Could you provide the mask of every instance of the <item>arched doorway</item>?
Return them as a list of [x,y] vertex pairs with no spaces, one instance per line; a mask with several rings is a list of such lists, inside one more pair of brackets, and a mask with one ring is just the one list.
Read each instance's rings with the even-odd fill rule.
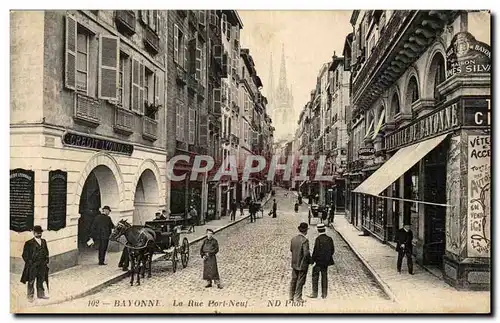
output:
[[103,165],[99,165],[92,170],[87,177],[83,186],[82,192],[80,196],[79,205],[79,211],[80,217],[78,223],[78,248],[80,252],[94,250],[86,245],[91,233],[90,231],[93,220],[103,206],[108,205],[112,210],[116,210],[119,205],[119,195],[117,181],[111,169]]
[[134,202],[133,225],[144,225],[145,221],[150,221],[154,219],[155,213],[159,211],[159,191],[157,179],[154,174],[150,169],[146,169],[141,175],[136,186],[134,198]]

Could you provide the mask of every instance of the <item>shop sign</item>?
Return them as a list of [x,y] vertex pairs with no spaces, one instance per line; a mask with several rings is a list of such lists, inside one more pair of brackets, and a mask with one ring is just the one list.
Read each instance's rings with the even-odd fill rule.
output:
[[370,147],[362,147],[364,148],[360,148],[358,153],[359,153],[360,156],[370,156],[374,154],[375,153],[375,149]]
[[31,170],[19,169],[10,170],[10,230],[17,232],[22,232],[32,230],[34,223],[34,194],[35,172]]
[[491,219],[491,169],[490,164],[491,160],[490,145],[490,136],[480,135],[482,136],[468,136],[468,155],[467,174],[468,178],[467,183],[468,187],[467,224],[467,257],[490,257],[491,243],[491,229],[490,225]]
[[133,145],[118,142],[105,139],[96,138],[89,136],[75,133],[71,132],[66,132],[63,136],[63,141],[62,139],[64,145],[82,148],[86,148],[98,150],[102,150],[112,152],[129,155],[132,155],[134,147]]
[[460,32],[454,36],[446,53],[447,59],[447,70],[446,77],[449,78],[455,74],[468,75],[482,73],[490,73],[491,69],[491,47],[483,42],[477,41],[473,35],[467,32]]
[[48,198],[48,221],[47,229],[57,231],[65,227],[66,227],[67,195],[67,172],[60,170],[49,171]]
[[463,126],[491,127],[491,123],[490,104],[491,104],[490,99],[483,98],[479,99],[474,98],[467,98],[463,100],[464,117]]
[[443,133],[460,126],[459,102],[456,102],[450,105],[442,107],[434,112],[419,119],[412,124],[388,135],[385,140],[385,145],[387,150],[391,150],[406,146]]

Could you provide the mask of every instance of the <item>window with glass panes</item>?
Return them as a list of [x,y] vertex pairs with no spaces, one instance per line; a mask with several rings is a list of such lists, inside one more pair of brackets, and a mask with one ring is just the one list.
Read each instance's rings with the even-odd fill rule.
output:
[[120,53],[120,63],[119,70],[118,91],[118,103],[122,106],[124,106],[125,102],[124,103],[125,92],[124,94],[125,85],[124,81],[125,81],[124,77],[125,73],[125,66],[127,61],[127,57],[121,52]]
[[88,72],[89,36],[85,33],[78,29],[77,36],[77,64],[76,69],[77,73],[76,82],[77,91],[87,94],[88,90]]

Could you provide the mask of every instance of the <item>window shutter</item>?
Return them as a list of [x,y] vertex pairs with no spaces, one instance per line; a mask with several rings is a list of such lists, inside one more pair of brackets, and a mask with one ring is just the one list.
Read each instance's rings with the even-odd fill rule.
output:
[[174,26],[174,62],[181,63],[183,62],[179,62],[179,29],[177,25],[175,23]]
[[195,138],[195,112],[194,108],[190,107],[189,108],[189,132],[188,143],[190,144],[194,144]]
[[115,36],[101,35],[99,41],[99,98],[104,99],[115,100],[117,99],[118,79],[119,57],[119,38]]
[[143,63],[139,61],[139,101],[138,110],[141,115],[145,114],[144,113],[144,107],[146,98],[144,97],[145,73],[145,67]]
[[65,31],[66,35],[65,44],[65,84],[66,88],[76,90],[76,55],[77,23],[75,17],[71,15],[66,15],[66,26]]
[[183,51],[184,69],[187,70],[188,68],[188,40],[187,35],[184,35],[184,39],[183,43],[184,47]]
[[139,70],[140,66],[139,61],[133,57],[132,62],[132,71],[131,75],[132,81],[132,86],[131,97],[130,102],[131,110],[137,113],[140,113],[139,105],[140,93],[140,85],[139,78],[140,74]]
[[199,13],[199,23],[204,26],[205,26],[205,21],[206,17],[205,12],[204,10],[200,10]]
[[208,118],[206,114],[202,114],[201,116],[200,114],[199,127],[199,145],[203,147],[209,146],[208,145]]
[[220,60],[219,63],[223,63],[221,62],[222,58],[222,46],[218,45],[214,45],[216,46],[213,46],[213,53],[214,57],[216,60]]
[[160,104],[160,71],[156,71],[154,75],[154,102],[155,106],[159,106]]
[[181,141],[181,117],[180,112],[181,108],[179,100],[177,100],[176,105],[176,136],[177,140]]
[[196,69],[195,75],[195,79],[197,80],[201,80],[202,60],[202,51],[200,42],[198,39],[198,37],[196,37],[196,41],[195,62],[195,71]]
[[216,114],[221,114],[221,89],[219,88],[214,88],[213,91],[213,112]]
[[157,34],[159,34],[161,29],[161,20],[160,11],[158,10],[156,10],[155,18],[156,20],[156,30]]
[[148,13],[148,10],[143,10],[139,11],[141,12],[141,19],[144,24],[148,24],[147,23],[148,18],[147,20]]
[[222,73],[223,77],[227,77],[228,73],[228,54],[226,53],[223,54],[222,65]]
[[180,140],[184,142],[185,140],[185,112],[186,110],[183,102],[180,102],[179,106],[180,112],[179,111],[180,119]]

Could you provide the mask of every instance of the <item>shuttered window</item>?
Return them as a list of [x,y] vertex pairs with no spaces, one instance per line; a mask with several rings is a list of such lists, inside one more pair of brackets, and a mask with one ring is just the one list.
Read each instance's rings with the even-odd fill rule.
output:
[[180,47],[179,34],[180,32],[178,27],[175,23],[174,25],[174,47],[173,45],[174,51],[173,55],[174,53],[173,59],[174,57],[174,62],[178,62],[176,63],[182,62],[179,58]]
[[219,63],[222,63],[222,46],[218,45],[214,45],[213,48],[213,55],[215,60],[219,61]]
[[141,62],[136,59],[132,59],[132,80],[131,103],[131,110],[139,114],[144,114],[144,66]]
[[195,58],[195,79],[198,80],[202,80],[202,72],[201,74],[202,68],[202,50],[201,43],[197,37],[196,38]]
[[119,54],[119,38],[115,36],[101,35],[99,39],[99,98],[104,99],[117,100],[118,76]]
[[156,106],[160,105],[161,101],[160,99],[161,79],[162,79],[161,76],[160,71],[156,71],[154,75],[154,102],[155,106]]
[[204,10],[199,10],[199,24],[203,25],[204,27],[206,24],[206,15]]
[[154,102],[154,75],[152,71],[148,68],[145,68],[144,74],[145,72],[144,92],[144,101],[148,103],[150,103]]
[[122,107],[126,109],[130,109],[131,107],[129,100],[130,96],[130,62],[129,58],[124,52],[120,52],[119,78],[118,79],[118,104],[122,106]]
[[221,112],[221,89],[219,88],[214,88],[213,91],[213,112],[216,114],[220,114]]
[[187,72],[188,68],[188,42],[187,35],[184,35],[183,40],[183,51],[182,55],[184,62],[184,68]]
[[195,111],[193,107],[189,107],[189,119],[188,140],[188,144],[194,144],[195,138]]
[[75,90],[76,86],[76,57],[77,27],[77,23],[75,17],[71,15],[66,16],[65,41],[65,84],[66,88]]
[[176,136],[177,140],[182,141],[184,141],[184,128],[185,127],[184,120],[184,115],[185,111],[184,107],[183,102],[177,99],[176,102]]
[[88,92],[89,56],[89,36],[82,32],[77,32],[77,38],[76,67],[76,90],[87,95]]
[[204,43],[200,46],[202,46],[201,57],[201,77],[202,85],[205,85],[207,73],[207,69],[206,62],[207,62],[206,57],[206,46]]
[[232,74],[235,75],[236,75],[239,67],[238,61],[238,57],[237,50],[233,50],[232,68]]
[[200,114],[199,127],[199,145],[202,147],[207,147],[209,143],[208,142],[208,117],[206,114],[202,114],[201,116]]

